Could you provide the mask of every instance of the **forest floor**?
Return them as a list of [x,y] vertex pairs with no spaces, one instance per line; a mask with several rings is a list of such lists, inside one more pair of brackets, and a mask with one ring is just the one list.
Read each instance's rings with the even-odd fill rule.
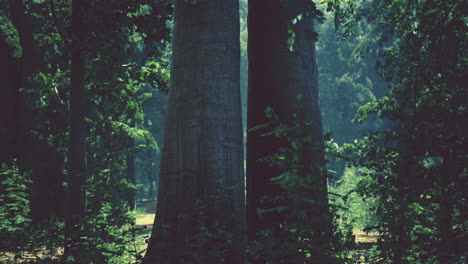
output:
[[[370,264],[374,263],[367,259],[369,249],[376,244],[379,237],[378,233],[372,232],[367,233],[360,229],[353,229],[353,235],[355,236],[355,240],[357,248],[350,252],[350,257],[354,259],[356,264]],[[139,230],[138,235],[147,239],[151,233],[152,228],[155,217],[155,213],[149,213],[145,214],[143,213],[138,215],[136,222],[136,225]]]
[[[44,259],[59,259],[63,254],[63,247],[49,249],[43,248],[39,248],[32,251],[19,253],[17,252],[0,252],[0,263],[10,264],[33,263],[37,260],[40,264]],[[146,203],[141,205],[141,210],[137,213],[135,231],[136,229],[137,240],[143,241],[147,242],[140,249],[144,249],[150,236],[155,218],[155,203]],[[369,262],[366,257],[370,248],[377,243],[378,235],[377,233],[366,233],[359,229],[354,229],[353,233],[355,237],[357,248],[351,251],[350,256],[355,260],[354,264],[371,264],[374,262]]]
[[373,261],[369,260],[369,254],[375,244],[376,246],[379,236],[379,234],[375,232],[365,232],[361,229],[353,229],[353,235],[355,236],[356,248],[350,251],[350,257],[354,260],[354,264],[366,264],[381,263],[377,261],[379,260]]
[[378,233],[374,232],[365,233],[362,229],[354,229],[353,232],[354,236],[355,234],[355,239],[356,243],[377,243],[377,241],[379,237]]

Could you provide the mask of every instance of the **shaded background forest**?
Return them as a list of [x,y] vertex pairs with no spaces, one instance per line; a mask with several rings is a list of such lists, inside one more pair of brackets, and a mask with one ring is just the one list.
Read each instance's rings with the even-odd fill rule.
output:
[[[467,140],[468,131],[466,75],[467,51],[466,26],[467,5],[462,1],[372,1],[326,1],[317,7],[325,14],[316,18],[318,38],[316,49],[319,74],[320,97],[329,172],[329,199],[334,219],[334,257],[342,263],[452,263],[466,263],[467,189]],[[173,7],[168,1],[90,1],[93,7],[83,20],[91,32],[86,40],[85,114],[86,130],[86,212],[84,229],[87,238],[82,263],[139,263],[145,248],[145,237],[135,230],[135,219],[153,213],[158,187],[161,147],[163,140],[170,78],[172,17]],[[1,1],[0,4],[0,193],[0,260],[16,256],[17,263],[56,263],[57,252],[64,244],[65,201],[70,176],[68,162],[70,127],[70,62],[72,54],[71,9],[70,1],[54,0]],[[240,0],[241,89],[244,137],[247,133],[247,0]],[[357,245],[354,240],[356,229],[372,232],[380,238],[369,245]],[[28,252],[36,252],[35,260]]]

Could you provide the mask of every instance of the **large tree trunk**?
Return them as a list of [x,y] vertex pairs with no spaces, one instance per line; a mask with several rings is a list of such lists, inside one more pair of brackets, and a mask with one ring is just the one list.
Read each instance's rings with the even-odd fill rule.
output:
[[[239,9],[237,0],[222,0],[197,1],[194,5],[182,0],[176,0],[175,5],[171,83],[166,130],[162,154],[156,219],[146,256],[142,262],[146,264],[161,263],[220,263],[222,257],[232,263],[242,263],[243,230],[245,213],[244,182],[242,160],[242,137],[239,78],[240,70],[239,29]],[[224,232],[230,233],[234,237],[228,240]],[[210,256],[216,249],[220,250],[217,256]]]
[[65,237],[66,241],[65,250],[65,257],[76,256],[79,254],[80,229],[85,213],[85,194],[86,172],[85,147],[85,124],[84,120],[85,112],[85,100],[84,96],[85,90],[85,64],[84,37],[85,27],[83,21],[85,0],[72,0],[72,48],[71,71],[70,109],[69,166],[69,173],[68,188],[66,206]]
[[[313,37],[314,28],[312,18],[304,16],[295,24],[290,23],[299,13],[303,13],[306,9],[307,0],[292,0],[287,2],[279,0],[251,0],[249,4],[249,15],[248,19],[249,35],[248,46],[249,58],[248,129],[252,128],[269,121],[265,116],[265,107],[270,106],[279,117],[280,122],[286,124],[292,124],[294,111],[298,110],[297,119],[310,122],[296,137],[311,137],[311,142],[303,147],[301,162],[304,167],[302,174],[311,176],[316,187],[314,193],[314,200],[318,202],[316,206],[311,208],[311,218],[322,219],[314,228],[314,234],[331,234],[331,219],[328,206],[327,193],[327,184],[323,146],[322,123],[318,100],[318,75],[315,54],[315,43]],[[248,133],[247,140],[247,212],[248,232],[250,240],[258,239],[257,232],[265,229],[276,230],[283,222],[287,213],[283,212],[264,213],[260,216],[257,212],[259,208],[275,206],[275,204],[262,201],[264,197],[274,197],[282,194],[282,190],[279,185],[272,183],[271,178],[283,173],[282,169],[270,166],[257,160],[276,153],[280,147],[290,148],[290,142],[270,136],[261,136],[266,130],[257,130]],[[288,44],[289,32],[291,28],[295,33],[295,40],[292,52]],[[303,99],[297,101],[298,96]]]

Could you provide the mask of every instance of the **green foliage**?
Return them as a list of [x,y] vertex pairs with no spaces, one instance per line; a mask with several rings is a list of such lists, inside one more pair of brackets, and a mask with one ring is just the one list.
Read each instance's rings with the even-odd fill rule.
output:
[[375,197],[366,196],[368,187],[374,185],[373,180],[368,174],[366,169],[362,168],[347,167],[342,177],[335,184],[330,187],[331,200],[334,201],[333,205],[337,207],[338,222],[340,226],[340,229],[345,230],[348,228],[361,229],[378,225],[378,220],[376,214],[378,203]]
[[4,12],[0,12],[0,43],[3,42],[8,46],[10,47],[11,52],[11,56],[15,58],[21,58],[22,56],[22,49],[18,32],[16,28],[12,23],[3,13]]
[[[367,20],[358,21],[345,39],[341,37],[343,31],[335,32],[331,15],[327,14],[325,22],[317,28],[320,38],[316,45],[320,85],[320,99],[324,130],[330,132],[337,143],[342,144],[362,137],[363,132],[367,130],[374,130],[383,124],[379,120],[374,119],[368,122],[364,126],[353,123],[353,118],[362,104],[372,104],[385,93],[387,84],[383,82],[374,68],[377,58],[376,54],[377,44],[376,38],[368,36],[373,27]],[[343,174],[345,167],[345,161],[335,159],[330,156],[329,168],[337,172],[337,177]]]
[[327,12],[331,12],[333,15],[333,21],[334,27],[337,32],[340,27],[343,27],[345,30],[342,37],[346,37],[353,32],[356,23],[356,19],[355,15],[356,5],[359,5],[359,2],[352,0],[323,0],[320,4],[324,6],[326,5],[325,10]]
[[[83,245],[80,254],[80,261],[102,263],[134,263],[141,259],[141,246],[130,229],[136,219],[129,213],[129,203],[136,194],[136,189],[129,177],[127,169],[130,154],[143,151],[158,152],[158,146],[155,138],[145,125],[146,119],[143,110],[143,103],[151,97],[146,89],[149,85],[161,90],[167,90],[169,77],[168,60],[160,57],[163,53],[169,33],[166,22],[170,17],[170,3],[156,1],[141,3],[129,2],[129,7],[116,2],[111,4],[95,1],[103,8],[93,8],[94,18],[87,21],[96,34],[89,49],[89,74],[87,86],[88,92],[91,96],[91,107],[93,114],[88,116],[87,122],[90,133],[87,139],[88,152],[92,154],[88,160],[87,203],[87,215],[85,219]],[[104,28],[101,24],[103,20],[111,23]],[[132,49],[131,46],[138,46],[139,50]],[[136,145],[128,143],[135,141]],[[150,53],[144,53],[152,49]]]
[[367,167],[369,180],[361,194],[376,198],[378,202],[377,212],[378,222],[376,229],[381,235],[379,246],[382,256],[392,263],[456,263],[462,261],[460,245],[457,236],[466,224],[460,212],[466,209],[466,204],[461,197],[466,184],[462,179],[466,166],[464,153],[466,124],[461,117],[467,114],[459,99],[466,97],[462,74],[466,69],[466,56],[467,38],[462,36],[467,27],[462,23],[466,9],[460,8],[460,1],[437,2],[433,1],[374,1],[363,6],[363,10],[375,10],[366,17],[379,26],[374,29],[379,38],[380,46],[379,54],[384,59],[378,63],[380,74],[391,83],[391,91],[379,101],[370,103],[360,108],[356,120],[362,122],[374,114],[383,119],[386,130],[369,133],[366,137],[351,144],[343,144],[336,153],[356,166]]
[[0,244],[0,250],[16,250],[24,239],[25,240],[27,235],[26,231],[30,224],[29,212],[28,187],[30,181],[28,177],[28,173],[20,173],[15,160],[11,164],[1,163],[0,174],[0,237],[2,237]]
[[[0,258],[12,258],[4,253],[14,254],[14,259],[23,263],[29,263],[27,254],[36,254],[36,259],[44,263],[56,263],[51,258],[59,245],[61,245],[62,237],[63,225],[54,223],[40,226],[32,222],[30,216],[30,210],[29,191],[31,183],[30,176],[30,172],[21,172],[18,167],[16,160],[8,163],[2,163],[0,171],[0,237],[2,238],[0,242]],[[37,251],[42,251],[42,257],[37,256]]]
[[[85,33],[86,43],[84,50],[86,57],[86,119],[87,203],[81,256],[84,263],[133,263],[140,257],[141,250],[132,233],[128,230],[135,220],[129,213],[128,201],[135,195],[136,189],[126,175],[129,155],[139,151],[158,152],[158,146],[153,131],[149,132],[143,110],[143,103],[155,89],[167,91],[169,77],[167,48],[170,35],[172,4],[167,1],[85,1],[92,6],[84,22],[89,31]],[[70,26],[71,9],[69,1],[54,0],[50,1],[15,1],[1,2],[0,43],[3,49],[4,36],[7,45],[18,44],[19,52],[23,49],[21,87],[11,87],[19,90],[19,97],[11,99],[14,109],[19,111],[17,123],[8,124],[8,131],[19,132],[15,153],[5,153],[18,156],[18,171],[31,170],[32,180],[24,191],[25,195],[14,189],[16,210],[29,210],[34,201],[29,204],[20,203],[20,197],[25,202],[31,200],[32,194],[41,199],[67,183],[61,180],[67,176],[66,157],[68,151],[69,119],[70,50],[71,45]],[[23,253],[46,246],[56,249],[58,244],[63,245],[63,221],[48,215],[51,219],[40,223],[29,223],[29,212],[17,213],[15,217],[3,218],[3,214],[12,214],[1,202],[2,244],[5,229],[12,235],[15,227],[26,239],[15,239],[13,249]],[[35,210],[51,211],[52,204],[40,204]],[[64,201],[64,195],[54,193],[55,200]],[[26,39],[25,48],[19,45],[20,40]],[[130,140],[136,140],[137,144],[129,144]],[[63,211],[63,207],[59,207],[57,211]],[[144,158],[156,158],[152,155]]]
[[[137,239],[133,230],[133,224],[135,220],[134,214],[130,212],[126,206],[118,205],[113,202],[102,199],[99,205],[90,206],[88,210],[88,216],[85,220],[84,231],[85,237],[83,237],[80,246],[80,251],[77,257],[84,263],[114,263],[122,264],[137,263],[141,258],[142,247],[143,241]],[[116,188],[114,185],[109,188]],[[107,191],[105,189],[97,191]],[[99,211],[93,211],[94,208]],[[95,200],[94,196],[92,199]]]

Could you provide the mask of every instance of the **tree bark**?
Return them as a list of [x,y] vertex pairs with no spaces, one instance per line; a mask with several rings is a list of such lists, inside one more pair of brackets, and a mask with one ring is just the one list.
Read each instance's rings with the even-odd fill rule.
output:
[[440,237],[439,248],[440,251],[438,256],[440,263],[445,263],[455,262],[455,257],[457,252],[456,239],[453,229],[453,213],[454,209],[453,200],[453,191],[449,187],[454,184],[454,179],[457,172],[457,165],[454,156],[453,150],[448,150],[443,153],[443,163],[439,171],[440,185],[439,211],[437,217],[437,225]]
[[[312,218],[324,217],[320,224],[316,226],[314,231],[318,234],[331,234],[331,219],[328,206],[327,191],[327,177],[323,147],[323,136],[321,114],[318,101],[318,75],[315,54],[315,42],[313,38],[314,27],[312,18],[304,16],[295,24],[291,23],[292,19],[305,11],[307,1],[301,0],[282,1],[278,0],[251,0],[249,4],[248,26],[249,30],[248,48],[249,56],[248,129],[252,128],[269,121],[265,116],[265,108],[269,105],[278,116],[281,123],[290,124],[293,120],[293,114],[299,109],[297,119],[309,122],[298,136],[311,138],[311,142],[305,146],[302,155],[302,164],[304,168],[304,176],[310,174],[316,187],[313,198],[320,203],[310,210]],[[257,212],[259,208],[271,206],[268,202],[261,202],[264,197],[273,197],[281,195],[282,191],[279,185],[272,183],[271,178],[279,175],[284,172],[282,169],[273,167],[257,160],[276,153],[280,147],[290,147],[290,142],[269,136],[261,136],[266,130],[250,131],[247,137],[247,219],[249,240],[256,240],[258,231],[269,229],[277,230],[286,217],[284,212],[265,213],[260,216]],[[296,34],[292,52],[288,46],[289,30],[293,30]],[[296,100],[299,95],[302,99]]]
[[79,256],[79,244],[81,233],[80,228],[82,224],[85,213],[85,194],[86,172],[85,147],[85,124],[84,117],[86,112],[84,95],[85,91],[85,53],[84,49],[85,41],[84,10],[86,1],[82,0],[72,0],[72,47],[71,70],[70,111],[70,129],[68,187],[66,206],[65,235],[66,242],[65,249],[65,257],[75,257],[75,263],[80,263],[76,256]]
[[[205,0],[192,4],[182,0],[175,0],[172,65],[168,112],[161,162],[157,209],[155,223],[147,252],[143,264],[162,263],[219,263],[221,257],[231,263],[242,263],[243,231],[245,214],[244,209],[245,203],[242,148],[242,131],[240,101],[240,87],[239,9],[237,0]],[[209,256],[214,248],[223,249],[218,256]],[[222,236],[220,231],[232,235],[232,239]]]
[[19,130],[17,109],[18,111],[20,100],[19,90],[21,86],[21,57],[13,57],[13,48],[6,43],[6,39],[1,38],[0,34],[0,56],[2,60],[0,63],[0,77],[2,89],[0,99],[0,147],[0,163],[9,162],[18,157],[18,153],[16,144]]
[[[135,164],[135,151],[134,147],[135,143],[133,138],[130,137],[128,140],[128,151],[126,159],[126,164],[127,166],[126,171],[127,181],[135,186],[136,185]],[[136,204],[135,194],[133,193],[129,195],[128,200],[129,207],[131,210],[135,210]],[[134,122],[132,122],[132,127],[134,124]]]
[[[5,54],[6,64],[1,65],[0,79],[4,79],[5,94],[0,100],[0,104],[4,114],[5,125],[0,124],[0,134],[6,133],[0,141],[0,146],[4,146],[0,152],[5,153],[0,159],[10,160],[17,159],[20,169],[26,171],[30,170],[32,182],[30,197],[30,217],[35,224],[48,220],[52,217],[63,218],[63,183],[60,163],[63,159],[62,155],[50,146],[33,135],[30,131],[37,131],[37,123],[31,121],[32,116],[36,115],[31,99],[27,91],[37,89],[33,76],[39,71],[44,63],[42,54],[36,45],[34,37],[35,31],[34,19],[28,11],[23,1],[7,1],[5,8],[7,14],[11,16],[11,20],[18,32],[22,54],[21,58],[14,58],[9,54]],[[19,92],[22,88],[26,92]]]

